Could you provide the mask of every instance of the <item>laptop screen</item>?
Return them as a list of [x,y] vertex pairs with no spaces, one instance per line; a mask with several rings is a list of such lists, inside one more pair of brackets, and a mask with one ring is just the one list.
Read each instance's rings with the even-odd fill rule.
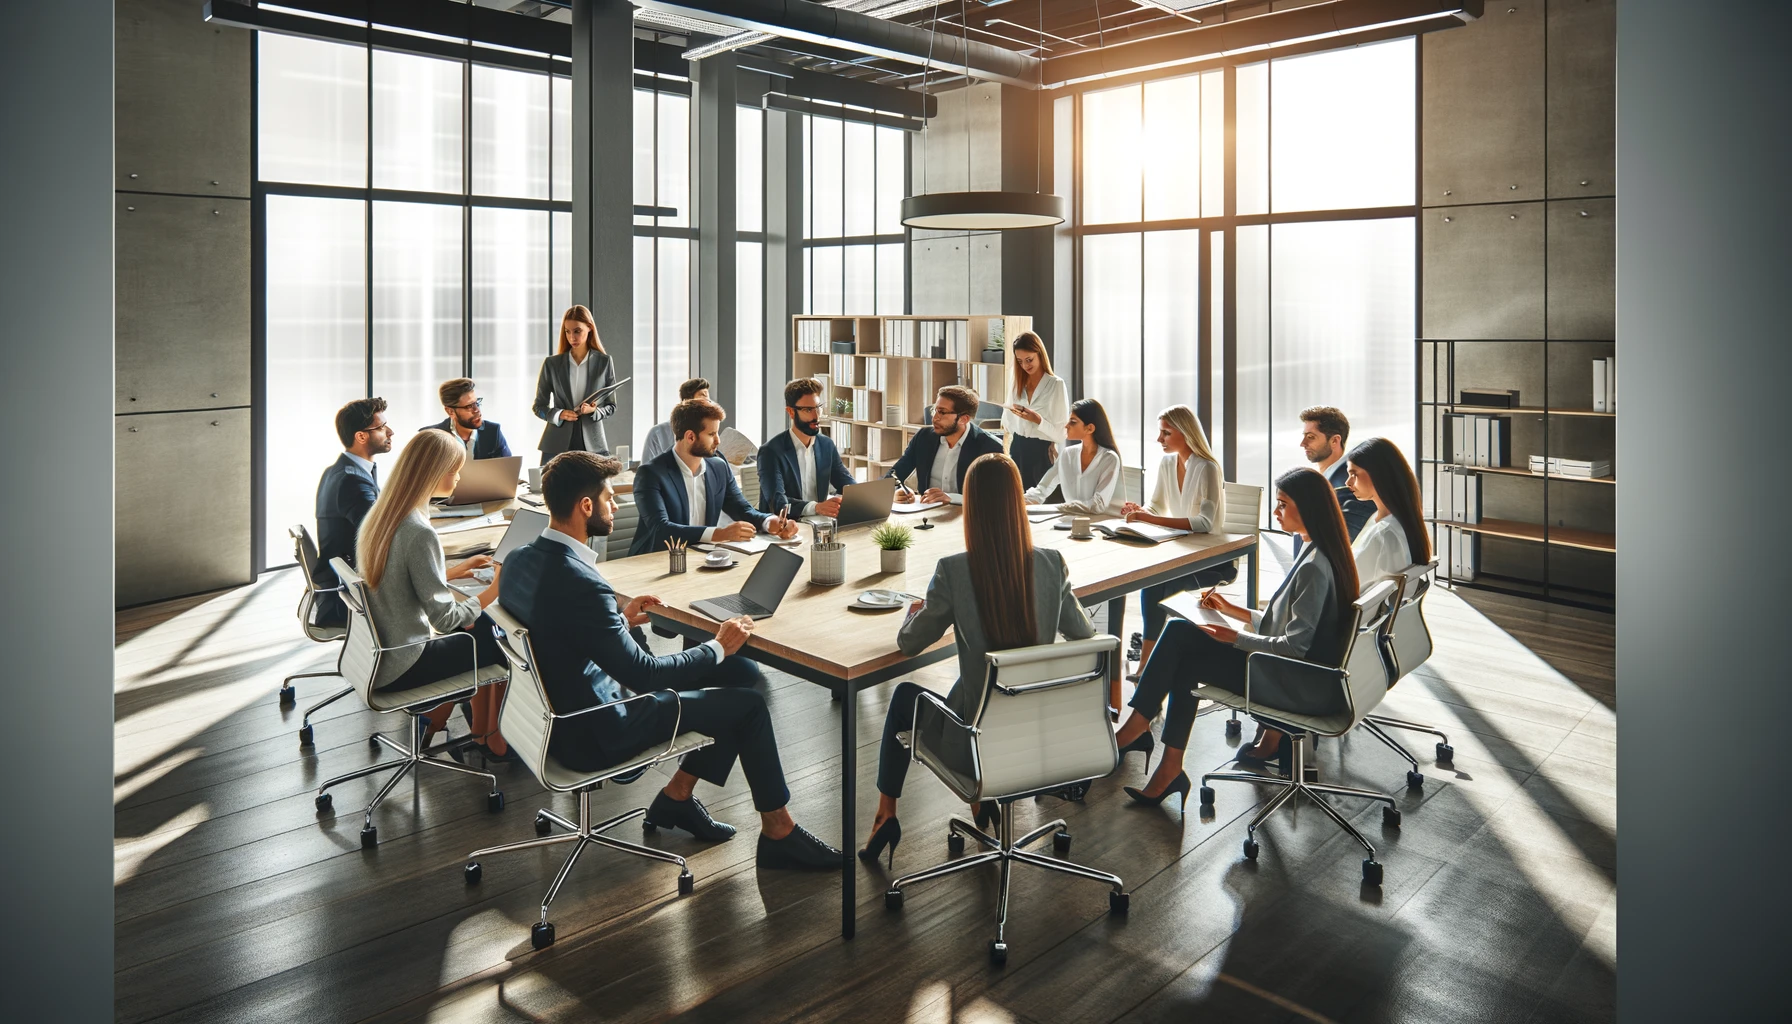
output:
[[773,545],[764,552],[743,586],[741,596],[770,611],[775,611],[804,561],[803,557],[785,547]]
[[518,509],[492,557],[495,562],[502,563],[511,551],[519,547],[533,542],[548,525],[549,517],[542,512],[526,509]]

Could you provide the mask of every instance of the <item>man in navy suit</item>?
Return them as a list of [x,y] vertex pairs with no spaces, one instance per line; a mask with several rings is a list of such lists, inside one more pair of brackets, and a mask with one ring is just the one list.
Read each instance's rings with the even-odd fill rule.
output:
[[469,459],[485,459],[512,456],[511,451],[498,423],[484,419],[482,412],[483,399],[477,396],[475,382],[469,378],[456,378],[443,383],[439,389],[442,405],[449,418],[428,428],[451,432],[467,447]]
[[[932,411],[932,429],[917,434],[889,474],[901,483],[898,501],[913,501],[917,490],[922,502],[962,503],[963,479],[971,463],[984,454],[1002,452],[1002,443],[973,423],[980,399],[972,389],[949,384],[939,389]],[[913,472],[916,487],[914,492],[908,488],[908,480]]]
[[832,440],[820,432],[821,386],[818,380],[805,378],[789,381],[784,390],[787,415],[791,423],[790,429],[771,438],[758,451],[760,510],[779,514],[787,507],[795,516],[838,516],[840,501],[838,495],[829,497],[829,490],[842,490],[856,480],[845,467]]
[[[356,534],[360,525],[378,496],[377,470],[372,457],[391,451],[394,432],[384,419],[387,404],[383,398],[375,397],[352,401],[339,408],[333,424],[345,451],[323,474],[316,495],[315,512],[319,563],[316,581],[319,587],[335,587],[338,581],[328,562],[337,556],[354,566]],[[347,623],[347,610],[337,593],[320,594],[313,606],[313,621],[320,625],[342,625]]]
[[648,807],[645,824],[684,829],[701,839],[720,841],[734,836],[734,827],[714,820],[692,793],[698,779],[723,786],[738,758],[763,824],[756,855],[760,868],[839,869],[843,855],[794,823],[787,809],[789,796],[765,699],[754,686],[763,680],[755,664],[737,655],[753,630],[746,615],[721,623],[714,638],[674,654],[658,657],[638,645],[629,630],[648,621],[650,609],[664,603],[652,596],[637,596],[620,606],[586,542],[612,532],[616,507],[609,481],[621,468],[616,459],[576,450],[553,458],[543,472],[543,490],[551,521],[535,541],[510,553],[499,580],[499,602],[529,629],[540,679],[555,713],[568,716],[627,698],[627,702],[556,722],[548,752],[568,769],[600,770],[667,743],[679,731],[692,731],[714,738],[714,744],[683,757],[679,770]]
[[[629,552],[630,556],[663,549],[670,538],[695,543],[749,540],[759,530],[785,538],[796,536],[796,524],[777,515],[767,515],[748,504],[726,461],[716,456],[724,410],[708,400],[694,399],[679,403],[672,411],[671,422],[675,438],[674,448],[640,467],[635,474],[634,491],[639,523]],[[725,526],[717,525],[724,510],[735,521]]]
[[[1343,412],[1333,407],[1320,406],[1304,410],[1301,415],[1303,429],[1300,444],[1308,460],[1333,486],[1341,508],[1350,540],[1354,539],[1376,511],[1375,503],[1356,498],[1346,485],[1348,469],[1344,456],[1350,429],[1349,421]],[[1294,539],[1293,551],[1297,557],[1304,544],[1297,535]]]

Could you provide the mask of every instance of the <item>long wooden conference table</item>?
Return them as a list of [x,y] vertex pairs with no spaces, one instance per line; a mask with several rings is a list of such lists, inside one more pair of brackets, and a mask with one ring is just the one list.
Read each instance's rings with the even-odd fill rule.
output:
[[[916,531],[904,573],[881,573],[880,553],[870,538],[871,523],[843,529],[837,538],[847,544],[845,584],[824,587],[810,583],[807,565],[801,570],[773,617],[759,621],[739,655],[830,689],[840,698],[842,899],[842,937],[852,939],[855,930],[856,868],[857,693],[862,689],[911,674],[916,669],[954,656],[955,640],[951,633],[914,658],[903,654],[895,644],[904,611],[868,613],[847,608],[865,589],[889,589],[924,595],[938,559],[964,550],[962,507],[891,517],[913,527],[925,517],[934,528]],[[1087,607],[1110,601],[1109,630],[1119,629],[1121,601],[1128,593],[1246,557],[1249,606],[1257,603],[1257,536],[1203,533],[1154,544],[1096,537],[1079,541],[1045,521],[1032,525],[1034,545],[1060,550],[1068,566],[1075,594]],[[739,590],[751,568],[751,557],[737,556],[740,564],[730,571],[699,571],[703,556],[692,551],[687,573],[671,574],[666,551],[603,562],[598,568],[622,600],[650,594],[666,602],[650,611],[655,623],[697,642],[714,636],[718,623],[690,607],[690,602]],[[459,534],[457,541],[497,540],[501,526]],[[807,562],[810,530],[804,526],[796,550]]]

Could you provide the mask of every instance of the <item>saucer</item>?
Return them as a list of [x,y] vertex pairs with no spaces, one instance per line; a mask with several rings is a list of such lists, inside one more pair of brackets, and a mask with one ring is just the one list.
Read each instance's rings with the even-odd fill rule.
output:
[[696,568],[701,569],[717,571],[729,569],[734,567],[739,564],[738,560],[732,560],[722,563],[712,563],[706,560],[695,562]]

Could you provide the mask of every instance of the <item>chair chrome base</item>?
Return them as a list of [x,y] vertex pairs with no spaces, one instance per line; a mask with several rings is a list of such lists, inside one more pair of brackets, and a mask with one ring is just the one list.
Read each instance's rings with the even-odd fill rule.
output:
[[[387,746],[403,756],[382,762],[330,779],[319,786],[315,800],[319,812],[328,810],[331,800],[328,790],[340,783],[390,770],[394,773],[380,789],[364,812],[362,845],[369,848],[377,843],[377,833],[372,820],[374,811],[401,779],[415,768],[426,766],[482,778],[489,782],[488,810],[495,812],[503,808],[503,793],[498,789],[495,775],[454,762],[430,757],[423,748],[421,732],[414,723],[422,709],[406,708],[409,743],[405,746],[381,733],[372,734],[369,741]],[[461,699],[464,693],[458,697],[451,695],[441,700]]]
[[1288,778],[1244,772],[1211,772],[1203,775],[1199,795],[1200,805],[1205,810],[1212,810],[1214,796],[1210,781],[1237,781],[1280,787],[1281,791],[1271,798],[1248,825],[1243,848],[1246,859],[1256,861],[1259,850],[1255,831],[1298,793],[1305,796],[1321,809],[1338,827],[1362,845],[1368,855],[1363,864],[1364,881],[1373,885],[1381,885],[1382,871],[1373,846],[1340,812],[1321,798],[1321,794],[1357,797],[1384,803],[1383,825],[1398,828],[1401,815],[1392,796],[1363,789],[1307,781],[1306,753],[1308,745],[1305,741],[1309,734],[1277,725],[1277,729],[1287,732],[1292,742],[1292,769]]
[[[547,891],[540,906],[540,920],[532,930],[532,942],[537,950],[554,942],[554,929],[548,918],[549,908],[579,857],[588,846],[599,846],[677,865],[682,870],[678,878],[680,895],[689,895],[694,889],[694,875],[689,871],[684,857],[611,837],[604,833],[623,823],[645,815],[647,807],[639,807],[596,824],[591,823],[591,792],[603,785],[599,784],[579,790],[579,819],[577,825],[548,808],[539,809],[535,820],[539,838],[477,850],[470,854],[464,872],[468,884],[477,884],[483,874],[478,858],[490,855],[570,843],[574,844]],[[560,834],[549,834],[555,825],[567,831]]]
[[1396,729],[1430,734],[1438,738],[1435,761],[1439,766],[1453,763],[1453,748],[1444,732],[1432,726],[1386,716],[1371,714],[1366,716],[1361,725],[1411,763],[1414,773],[1419,769],[1417,759],[1401,744],[1386,733],[1386,729]]
[[[279,702],[282,706],[289,706],[296,702],[296,689],[293,685],[294,680],[315,678],[334,677],[340,677],[340,673],[334,670],[298,673],[285,677],[278,692]],[[353,691],[345,688],[344,693]]]
[[1000,863],[1001,881],[996,911],[996,934],[990,945],[991,960],[998,965],[1006,963],[1007,949],[1005,934],[1008,912],[1012,863],[1019,862],[1048,870],[1105,883],[1110,887],[1110,913],[1125,913],[1129,897],[1119,876],[1039,854],[1024,848],[1049,834],[1054,834],[1054,844],[1061,853],[1068,851],[1070,838],[1064,819],[1057,819],[1035,828],[1016,840],[1012,838],[1013,802],[1004,800],[999,839],[982,832],[970,820],[955,814],[949,820],[949,846],[955,853],[963,849],[963,836],[972,837],[985,850],[972,856],[951,860],[927,869],[897,878],[886,892],[886,908],[900,910],[905,886],[963,871],[985,864]]

